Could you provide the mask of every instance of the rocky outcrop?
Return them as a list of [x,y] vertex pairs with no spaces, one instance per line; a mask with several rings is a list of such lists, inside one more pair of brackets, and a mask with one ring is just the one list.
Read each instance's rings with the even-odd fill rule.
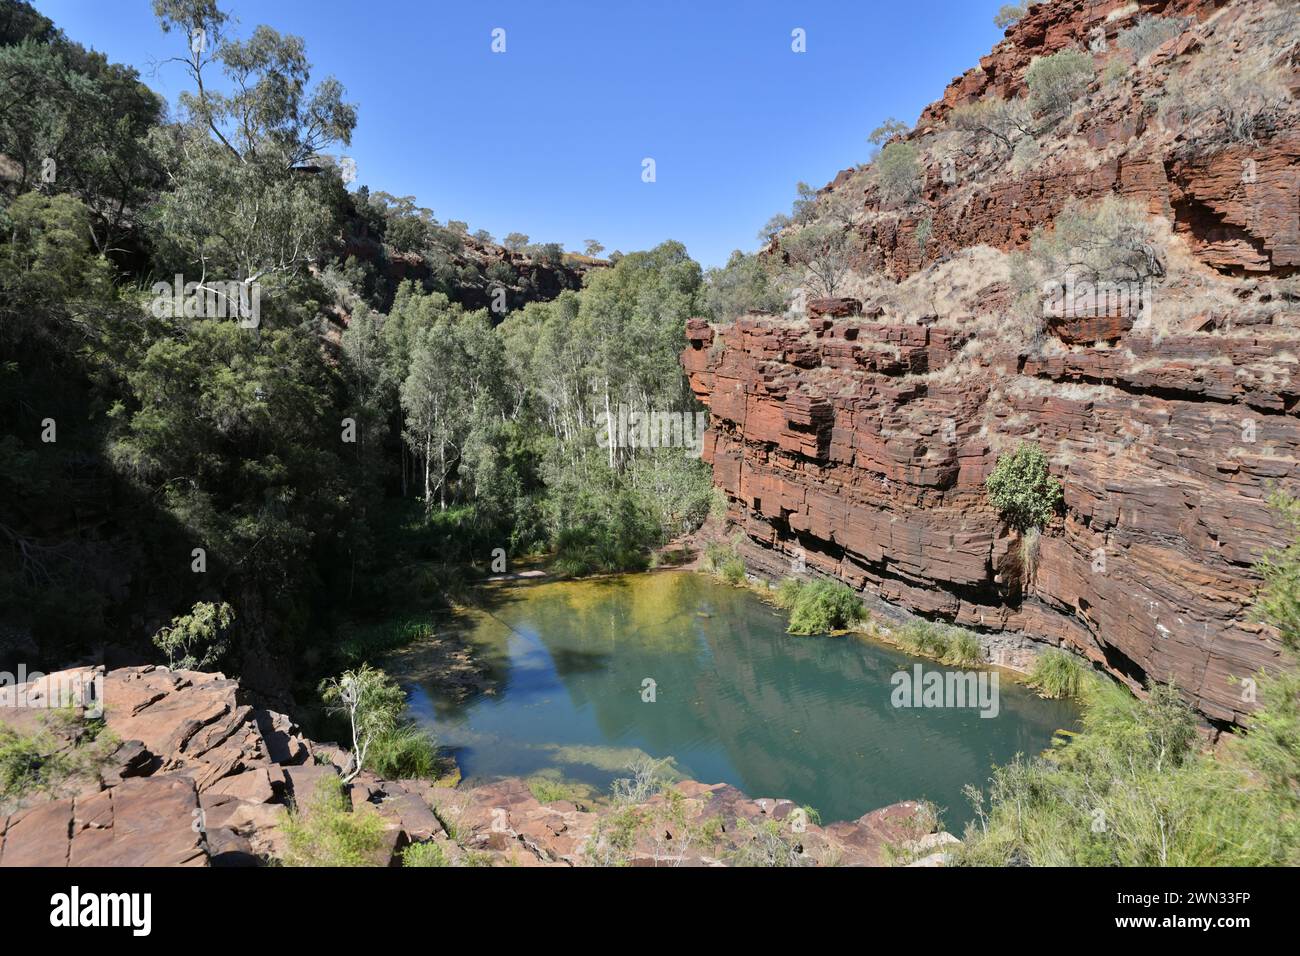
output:
[[[910,134],[924,177],[918,197],[883,199],[870,168],[847,170],[823,191],[823,198],[849,197],[850,225],[863,247],[845,288],[853,297],[812,300],[801,316],[748,315],[725,325],[691,322],[682,359],[695,393],[711,412],[703,451],[756,564],[796,558],[906,611],[951,621],[988,634],[1010,633],[1073,648],[1140,691],[1147,680],[1172,681],[1212,721],[1240,722],[1253,704],[1248,688],[1236,682],[1274,663],[1275,636],[1252,618],[1253,564],[1286,539],[1266,500],[1275,485],[1300,492],[1300,303],[1292,278],[1300,262],[1300,146],[1294,100],[1250,141],[1230,142],[1203,129],[1167,127],[1158,116],[1168,85],[1211,67],[1229,76],[1266,37],[1300,30],[1285,8],[1263,0],[1122,3],[1117,0],[1067,0],[1034,6],[978,68],[956,80]],[[1150,311],[1024,307],[1017,253],[1076,197],[1084,202],[1112,195],[1132,199],[1162,231],[1170,272],[1160,277]],[[1024,163],[950,125],[953,109],[986,96],[1018,97],[1032,57],[1095,43],[1097,77],[1072,117],[1039,138],[1037,159]],[[1026,440],[1044,449],[1064,490],[1064,511],[1038,535],[1020,536],[989,505],[983,485],[1000,455]],[[1188,17],[1183,32],[1138,61],[1115,41],[1120,31],[1151,13]],[[1300,90],[1295,48],[1274,40],[1289,86]]]
[[[72,748],[85,726],[79,719],[52,719],[51,705],[103,706],[102,753],[92,766],[0,808],[0,866],[251,866],[280,858],[285,851],[284,820],[292,804],[309,799],[323,780],[337,777],[349,761],[339,747],[307,740],[286,716],[241,704],[238,683],[218,675],[139,666],[107,672],[86,668],[11,688],[0,699],[0,727],[30,738],[41,733],[43,748],[54,753]],[[402,851],[412,843],[435,843],[447,865],[571,866],[601,864],[649,866],[719,866],[737,862],[794,865],[877,865],[913,861],[920,865],[941,864],[950,835],[935,833],[935,820],[920,803],[905,802],[867,814],[859,820],[820,826],[790,800],[750,799],[733,787],[684,781],[635,803],[539,801],[523,781],[512,779],[456,788],[419,780],[386,780],[364,770],[344,787],[354,812],[377,813],[385,825],[374,865],[400,865]],[[778,850],[781,859],[764,860]]]
[[[1005,250],[1024,248],[1034,228],[1050,222],[1071,198],[1092,199],[1116,193],[1143,203],[1152,213],[1166,217],[1204,263],[1231,274],[1293,274],[1300,266],[1300,197],[1296,177],[1300,138],[1293,111],[1250,141],[1217,143],[1207,150],[1194,129],[1160,120],[1159,109],[1168,84],[1183,78],[1196,58],[1213,56],[1219,75],[1231,75],[1253,51],[1268,18],[1287,12],[1261,0],[1146,0],[1066,0],[1035,5],[979,66],[953,81],[941,100],[928,107],[908,139],[924,150],[919,201],[903,203],[883,197],[873,179],[857,167],[843,170],[826,189],[847,195],[870,215],[858,228],[866,248],[861,265],[901,278],[965,248],[982,244]],[[1013,98],[1025,93],[1025,73],[1035,57],[1095,44],[1097,72],[1085,107],[1068,126],[1044,138],[1035,160],[1020,169],[989,172],[1007,158],[996,149],[980,149],[955,139],[946,126],[955,108],[989,97]],[[1117,42],[1120,32],[1152,14],[1190,19],[1188,29],[1138,64]],[[1127,75],[1111,83],[1101,78],[1110,63],[1124,66]],[[1292,91],[1300,91],[1300,71],[1288,77]],[[928,222],[924,243],[917,240],[917,226]]]

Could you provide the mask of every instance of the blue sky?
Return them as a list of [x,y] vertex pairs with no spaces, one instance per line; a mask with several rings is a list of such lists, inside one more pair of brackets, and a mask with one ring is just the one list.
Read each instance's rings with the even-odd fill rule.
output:
[[[583,3],[556,0],[492,3],[389,0],[226,0],[220,5],[238,18],[237,34],[245,35],[260,22],[305,37],[314,79],[335,74],[360,112],[352,147],[341,152],[357,160],[358,182],[399,195],[413,194],[441,220],[462,219],[499,237],[514,230],[579,251],[587,237],[626,252],[678,238],[705,266],[722,264],[732,248],[754,249],[756,232],[773,212],[788,211],[799,179],[818,186],[871,153],[866,135],[889,114],[913,123],[925,105],[940,97],[947,82],[972,66],[1002,37],[990,21],[1003,0],[930,0],[926,2],[781,2],[716,0]],[[173,101],[185,82],[177,66],[154,67],[177,51],[182,38],[159,31],[148,0],[37,0],[36,5],[73,39],[139,68],[146,82]],[[491,52],[492,29],[505,29],[506,53]],[[791,52],[793,29],[806,30],[806,53]],[[656,162],[657,182],[642,183],[642,159]]]

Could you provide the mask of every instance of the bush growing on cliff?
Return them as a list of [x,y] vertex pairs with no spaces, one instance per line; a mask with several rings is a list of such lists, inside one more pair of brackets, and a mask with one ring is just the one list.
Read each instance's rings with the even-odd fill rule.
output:
[[787,633],[799,635],[821,634],[844,629],[865,618],[866,613],[856,592],[843,582],[821,580],[812,582],[800,588],[791,610]]
[[916,145],[908,142],[892,142],[883,148],[873,164],[880,189],[883,195],[890,199],[906,203],[912,201],[918,194],[920,187],[920,170]]
[[282,826],[287,848],[283,860],[286,865],[305,867],[350,867],[384,865],[389,861],[380,859],[384,842],[384,824],[378,813],[368,807],[353,811],[339,779],[330,774],[319,781],[309,799],[291,809]]
[[951,124],[956,129],[971,133],[980,138],[991,138],[1005,154],[1010,155],[1014,150],[1018,142],[1034,134],[1027,104],[1022,99],[1006,100],[996,94],[990,94],[975,103],[961,105],[954,109],[951,115]]
[[999,9],[993,20],[995,27],[1005,30],[1019,22],[1026,15],[1026,6],[1022,4],[1004,4]]
[[808,282],[813,294],[828,297],[834,296],[850,272],[853,253],[848,231],[833,223],[814,223],[781,236],[779,247],[795,270],[790,278],[794,283]]
[[1187,17],[1167,17],[1147,15],[1138,19],[1135,24],[1120,33],[1116,41],[1120,47],[1130,51],[1139,62],[1167,41],[1179,35],[1194,21]]
[[438,867],[446,867],[451,866],[451,862],[444,848],[438,843],[431,841],[412,843],[402,851],[402,866],[415,868]]
[[226,632],[234,620],[234,611],[228,603],[199,602],[195,604],[189,614],[175,617],[169,625],[159,630],[153,637],[154,645],[168,655],[168,667],[189,670],[208,670],[215,667],[227,650]]
[[986,481],[986,487],[991,503],[1012,526],[1022,531],[1044,525],[1051,520],[1063,499],[1063,490],[1059,481],[1049,474],[1047,456],[1035,445],[1024,443],[1019,446],[1013,454],[1000,456],[992,473]]
[[1057,53],[1034,59],[1026,73],[1029,106],[1034,114],[1049,122],[1062,118],[1091,83],[1095,70],[1093,59],[1088,53],[1077,50],[1063,50]]

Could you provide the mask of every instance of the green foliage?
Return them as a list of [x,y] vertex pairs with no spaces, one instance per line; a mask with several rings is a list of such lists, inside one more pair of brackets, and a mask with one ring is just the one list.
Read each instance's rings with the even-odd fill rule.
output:
[[320,780],[308,801],[292,808],[281,827],[287,844],[283,862],[289,866],[314,867],[351,867],[385,865],[389,861],[380,859],[384,841],[384,824],[378,813],[368,807],[354,812],[338,777],[328,775]]
[[780,608],[788,611],[794,608],[805,585],[801,580],[792,578],[785,578],[779,583],[773,596],[773,602]]
[[764,261],[757,256],[736,250],[732,252],[725,267],[708,269],[705,274],[705,300],[709,314],[716,322],[728,322],[741,315],[756,311],[779,312],[784,304],[784,297]]
[[705,548],[702,564],[703,568],[733,586],[743,585],[746,579],[746,568],[736,542],[710,542]]
[[989,789],[989,806],[986,812],[982,795],[974,795],[979,821],[968,828],[964,843],[957,851],[960,862],[975,865],[1025,864],[1043,866],[1253,866],[1294,862],[1298,835],[1293,816],[1286,815],[1276,793],[1251,783],[1242,770],[1196,751],[1196,718],[1173,687],[1152,686],[1147,702],[1136,702],[1123,688],[1097,681],[1086,695],[1083,731],[1049,760],[1020,758],[995,770]]
[[1025,4],[1004,4],[999,9],[993,20],[995,26],[1004,30],[1016,24],[1027,13]]
[[906,134],[910,128],[907,124],[893,117],[889,117],[869,134],[868,141],[876,146],[881,146],[894,137]]
[[437,744],[430,733],[411,723],[405,723],[377,736],[368,755],[369,770],[386,779],[438,779],[443,763],[439,757]]
[[1095,71],[1093,59],[1088,53],[1077,50],[1063,50],[1054,54],[1034,58],[1026,72],[1025,80],[1028,88],[1028,103],[1034,114],[1050,122],[1060,119],[1066,114],[1092,81]]
[[1036,446],[1024,442],[1013,454],[1000,456],[991,475],[985,480],[990,502],[1011,525],[1021,530],[1042,526],[1051,520],[1064,497],[1061,483],[1050,475],[1046,455]]
[[1268,499],[1289,539],[1287,546],[1269,552],[1255,567],[1262,580],[1255,604],[1255,615],[1276,627],[1284,647],[1293,652],[1300,651],[1300,500],[1280,490],[1275,490]]
[[902,646],[916,655],[941,660],[947,658],[952,651],[952,640],[949,628],[942,624],[915,618],[895,630],[892,635]]
[[[382,671],[365,664],[356,669],[347,671],[337,678],[323,682],[320,694],[329,712],[348,720],[353,740],[352,763],[348,780],[367,767],[367,759],[373,756],[372,749],[379,750],[385,748],[384,739],[391,739],[398,729],[401,716],[405,706],[405,697],[398,685]],[[412,742],[398,738],[385,753],[391,759],[410,759]]]
[[908,203],[917,196],[920,188],[920,171],[917,148],[912,142],[891,142],[883,148],[873,164],[882,194],[889,199]]
[[45,784],[53,777],[59,776],[57,755],[49,753],[36,738],[22,736],[4,726],[0,726],[0,797],[7,799],[20,796]]
[[169,625],[159,630],[153,637],[153,644],[167,655],[169,667],[187,670],[208,670],[216,666],[229,647],[224,633],[234,622],[234,611],[228,603],[199,602],[195,604],[189,614],[175,617]]
[[402,867],[446,867],[452,865],[445,849],[438,843],[431,841],[410,844],[402,852]]
[[796,867],[810,865],[813,861],[803,854],[799,838],[785,820],[765,819],[756,821],[740,817],[736,819],[735,845],[729,856],[730,865],[738,867]]
[[1054,699],[1067,698],[1078,698],[1084,693],[1091,672],[1086,662],[1076,655],[1059,649],[1048,649],[1036,658],[1030,673],[1028,683],[1037,690],[1041,696]]
[[525,783],[534,797],[543,804],[559,801],[578,803],[586,801],[590,795],[590,788],[582,784],[565,780],[557,774],[540,773],[526,779]]
[[94,782],[99,771],[121,742],[105,731],[102,722],[83,719],[82,715],[69,711],[51,710],[44,719],[46,725],[31,735],[21,733],[0,724],[0,813],[6,812],[24,798],[35,792],[57,792],[70,783],[75,785],[66,789],[78,790]]
[[787,631],[792,634],[805,635],[826,633],[847,628],[866,617],[866,613],[856,592],[843,582],[819,580],[809,583],[800,589],[791,610]]

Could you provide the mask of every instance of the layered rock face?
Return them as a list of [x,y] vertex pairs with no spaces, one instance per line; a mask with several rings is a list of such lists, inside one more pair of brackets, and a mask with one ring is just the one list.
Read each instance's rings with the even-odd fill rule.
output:
[[[1202,84],[1249,70],[1251,52],[1265,33],[1286,28],[1282,18],[1297,18],[1295,5],[1223,0],[1065,0],[1031,5],[1028,14],[977,68],[952,81],[942,100],[926,108],[909,141],[935,135],[940,159],[924,170],[920,206],[891,203],[853,168],[842,171],[829,187],[850,194],[870,216],[859,227],[869,247],[863,263],[899,278],[963,248],[982,244],[1007,249],[1025,245],[1034,227],[1051,221],[1071,198],[1091,199],[1115,193],[1145,203],[1152,213],[1166,218],[1204,263],[1237,274],[1268,274],[1300,268],[1300,194],[1296,180],[1300,133],[1293,122],[1281,123],[1265,141],[1205,144],[1213,118],[1168,124],[1159,117],[1160,101],[1170,83]],[[944,141],[954,108],[988,97],[1015,98],[1025,93],[1025,74],[1033,59],[1065,50],[1095,47],[1097,63],[1122,65],[1129,72],[1122,80],[1098,82],[1067,133],[1043,142],[1036,162],[1012,175],[988,175],[987,155]],[[1140,19],[1155,15],[1189,19],[1191,26],[1138,62],[1117,39]],[[1300,75],[1293,62],[1284,80],[1293,94],[1300,92]],[[1202,76],[1188,67],[1213,55],[1215,67]],[[928,241],[917,241],[916,226],[929,220]]]
[[[1018,632],[1084,653],[1138,690],[1149,679],[1174,683],[1212,720],[1238,723],[1253,705],[1248,688],[1236,683],[1277,659],[1275,636],[1251,619],[1255,562],[1286,539],[1265,499],[1276,484],[1295,492],[1300,444],[1300,305],[1289,282],[1300,264],[1300,132],[1284,124],[1246,143],[1202,147],[1193,131],[1163,127],[1151,114],[1169,76],[1195,70],[1202,56],[1232,64],[1256,32],[1277,26],[1280,7],[1264,3],[1076,3],[1036,5],[978,70],[957,79],[912,135],[922,154],[922,194],[910,203],[885,201],[868,170],[842,173],[825,195],[851,195],[862,249],[851,297],[812,301],[802,316],[749,315],[723,326],[691,322],[683,362],[693,389],[711,412],[704,453],[748,541],[849,582],[907,610],[987,632]],[[1165,231],[1170,269],[1156,284],[1153,309],[1139,316],[1121,309],[1057,311],[1026,336],[1016,305],[1016,251],[1026,246],[1033,226],[1049,227],[1070,198],[1116,194],[1137,201]],[[977,143],[944,173],[944,144],[972,143],[944,125],[956,106],[993,92],[1015,96],[1033,55],[1086,44],[1099,28],[1113,58],[1125,55],[1113,41],[1119,31],[1150,11],[1186,14],[1188,27],[1110,84],[1097,78],[1080,109],[1044,143],[1038,163],[1019,169]],[[1010,528],[989,504],[983,484],[999,457],[1025,440],[1043,448],[1064,488],[1064,512],[1029,541]],[[921,221],[933,224],[924,240],[915,235]]]

